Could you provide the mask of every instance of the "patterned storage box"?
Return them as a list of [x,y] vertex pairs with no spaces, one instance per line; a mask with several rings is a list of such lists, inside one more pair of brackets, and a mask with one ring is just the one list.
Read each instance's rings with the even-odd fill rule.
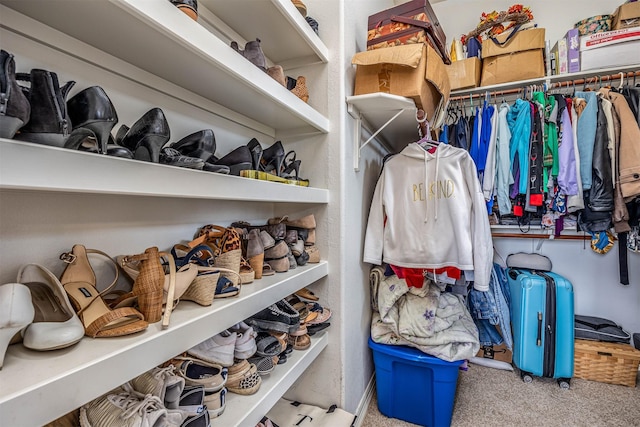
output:
[[575,353],[574,377],[606,383],[623,385],[631,387],[635,387],[640,361],[640,352],[628,344],[612,343],[577,339],[575,342]]
[[611,30],[612,21],[613,15],[597,15],[577,22],[574,27],[578,29],[580,37],[581,36],[592,34],[609,31]]

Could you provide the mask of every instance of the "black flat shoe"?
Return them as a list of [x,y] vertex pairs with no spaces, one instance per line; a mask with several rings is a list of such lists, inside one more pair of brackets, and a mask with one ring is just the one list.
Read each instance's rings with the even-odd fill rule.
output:
[[216,165],[228,166],[230,170],[230,175],[240,176],[240,171],[245,170],[251,170],[253,158],[250,149],[245,145],[243,145],[238,147],[220,159],[216,159],[214,155],[207,162]]
[[162,110],[156,107],[146,112],[135,124],[128,129],[119,143],[133,152],[135,159],[155,163],[159,163],[160,152],[162,148],[170,139],[170,131],[168,123]]
[[3,101],[0,104],[0,138],[5,138],[9,139],[13,138],[17,131],[29,121],[31,109],[30,105],[16,79],[14,56],[4,50],[0,50],[0,99]]
[[[67,108],[73,131],[80,129],[86,129],[90,131],[95,135],[95,139],[97,143],[97,148],[96,152],[100,154],[107,154],[107,148],[113,127],[118,123],[118,117],[115,108],[104,90],[98,86],[93,86],[83,90],[75,95],[67,101]],[[75,149],[79,147],[75,137],[70,136],[65,145],[66,148]]]
[[171,148],[175,149],[185,156],[199,158],[206,162],[215,152],[216,148],[215,136],[213,130],[209,129],[205,129],[196,132],[182,138],[181,140],[170,145]]

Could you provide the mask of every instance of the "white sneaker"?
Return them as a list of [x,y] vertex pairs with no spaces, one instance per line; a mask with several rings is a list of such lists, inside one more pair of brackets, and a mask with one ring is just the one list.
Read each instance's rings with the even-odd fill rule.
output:
[[165,368],[156,367],[150,370],[133,379],[129,382],[134,390],[144,395],[150,394],[159,398],[167,409],[178,409],[179,401],[185,385],[185,379],[177,374],[176,374],[174,365],[170,365]]
[[244,322],[240,322],[228,329],[229,332],[238,334],[235,344],[234,353],[234,359],[247,359],[255,354],[257,350],[256,338],[257,334],[252,327],[248,325]]
[[142,397],[137,393],[116,389],[80,407],[80,427],[156,427],[160,426],[179,427],[182,421],[171,416],[158,397],[150,395]]
[[234,361],[234,354],[237,338],[237,334],[225,330],[193,347],[187,351],[188,354],[201,360],[220,365],[224,367],[229,367],[233,365]]

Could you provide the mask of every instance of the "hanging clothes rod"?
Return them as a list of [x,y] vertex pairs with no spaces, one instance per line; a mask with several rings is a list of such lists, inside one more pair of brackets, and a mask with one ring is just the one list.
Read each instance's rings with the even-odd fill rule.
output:
[[524,238],[535,239],[558,240],[590,240],[591,236],[586,234],[584,235],[562,235],[556,236],[553,234],[529,233],[503,233],[495,231],[491,233],[493,238]]
[[[598,84],[602,82],[613,81],[617,81],[621,80],[625,81],[631,78],[640,77],[640,71],[636,71],[634,72],[621,72],[609,75],[599,76],[549,83],[547,86],[548,90],[589,84]],[[530,86],[535,86],[535,84],[525,85],[519,88],[500,90],[493,90],[485,92],[492,96],[497,96],[521,93]],[[464,100],[477,97],[483,97],[483,94],[469,94],[452,97],[449,100],[450,102]],[[539,85],[544,84],[542,81]]]

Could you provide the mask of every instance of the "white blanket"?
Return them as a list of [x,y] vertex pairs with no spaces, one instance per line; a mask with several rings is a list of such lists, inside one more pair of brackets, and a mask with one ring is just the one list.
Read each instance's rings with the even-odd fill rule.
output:
[[371,334],[373,342],[395,345],[407,345],[444,360],[451,361],[468,359],[476,355],[480,347],[477,329],[461,297],[450,293],[442,293],[436,284],[426,279],[422,288],[408,287],[405,280],[394,276],[384,277],[382,267],[373,267],[370,277],[372,294],[372,302],[376,301],[378,312],[374,311],[371,326]]

